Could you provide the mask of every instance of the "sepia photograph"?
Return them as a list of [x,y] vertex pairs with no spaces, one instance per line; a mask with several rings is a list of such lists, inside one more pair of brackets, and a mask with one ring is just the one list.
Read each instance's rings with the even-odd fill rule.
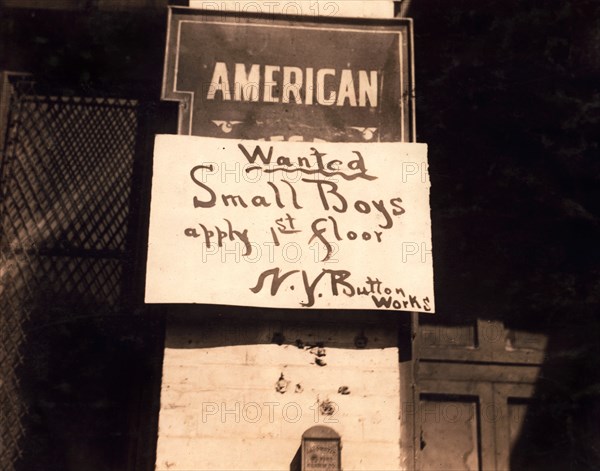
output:
[[13,471],[572,471],[600,469],[600,1],[594,0],[217,0],[0,0],[0,470]]

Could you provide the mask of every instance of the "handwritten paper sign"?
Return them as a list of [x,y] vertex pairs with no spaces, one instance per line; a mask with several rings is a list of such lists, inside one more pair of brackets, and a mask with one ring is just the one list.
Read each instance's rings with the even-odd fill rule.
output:
[[426,145],[402,143],[342,143],[245,141],[188,136],[158,135],[155,144],[146,289],[146,303],[200,303],[283,308],[348,309],[382,309],[430,312],[434,310],[429,197]]

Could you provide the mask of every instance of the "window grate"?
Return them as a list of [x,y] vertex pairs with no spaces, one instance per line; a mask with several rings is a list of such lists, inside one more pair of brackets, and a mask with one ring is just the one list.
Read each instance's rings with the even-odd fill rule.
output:
[[[128,236],[139,102],[135,100],[100,97],[64,97],[40,94],[34,82],[23,78],[10,81],[8,121],[0,163],[0,441],[0,469],[12,470],[23,452],[26,435],[28,441],[36,438],[27,436],[28,406],[23,390],[23,372],[36,366],[27,364],[29,358],[41,358],[36,349],[43,349],[43,342],[27,341],[34,337],[39,340],[39,331],[32,335],[31,331],[50,321],[62,321],[81,314],[83,305],[86,315],[118,311],[123,304],[122,289],[132,257],[128,243]],[[49,320],[58,312],[62,319]]]

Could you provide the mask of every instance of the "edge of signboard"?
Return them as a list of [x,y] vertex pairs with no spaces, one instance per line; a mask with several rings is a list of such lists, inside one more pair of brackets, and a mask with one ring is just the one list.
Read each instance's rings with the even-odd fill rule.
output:
[[240,20],[244,19],[253,20],[288,21],[302,23],[327,24],[333,24],[363,26],[396,26],[404,24],[412,26],[412,19],[404,17],[384,18],[364,18],[324,16],[292,15],[273,13],[247,12],[207,10],[189,7],[175,6],[169,6],[168,20],[170,21],[174,16],[179,15],[185,16],[192,15],[199,15],[207,17],[220,17],[222,20],[227,18]]

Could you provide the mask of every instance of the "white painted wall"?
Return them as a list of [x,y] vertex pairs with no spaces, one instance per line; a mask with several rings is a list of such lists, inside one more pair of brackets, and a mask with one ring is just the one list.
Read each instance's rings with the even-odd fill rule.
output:
[[[302,432],[315,425],[329,425],[342,436],[342,465],[344,470],[397,470],[401,468],[400,447],[400,380],[396,329],[384,326],[367,328],[364,333],[369,338],[368,349],[356,349],[354,339],[364,326],[358,324],[305,326],[267,321],[235,326],[223,321],[209,326],[195,325],[185,322],[171,322],[168,328],[164,361],[156,469],[161,471],[222,470],[286,470],[300,447]],[[298,348],[294,343],[297,338],[308,344],[323,341],[326,350],[325,367],[315,364],[315,355],[307,348]],[[332,416],[323,416],[315,405],[327,399],[337,404],[338,412]],[[284,395],[275,390],[281,372],[290,383]],[[287,342],[281,346],[270,343],[275,331],[283,333]],[[337,392],[341,386],[348,386],[350,395],[342,395]],[[295,392],[296,384],[300,384],[303,392]]]
[[286,14],[292,15],[297,14],[313,16],[322,16],[372,18],[393,18],[393,0],[297,0],[293,1],[287,0],[255,1],[238,0],[234,1],[216,0],[212,1],[206,0],[189,0],[190,7],[196,8],[245,12],[256,12]]

